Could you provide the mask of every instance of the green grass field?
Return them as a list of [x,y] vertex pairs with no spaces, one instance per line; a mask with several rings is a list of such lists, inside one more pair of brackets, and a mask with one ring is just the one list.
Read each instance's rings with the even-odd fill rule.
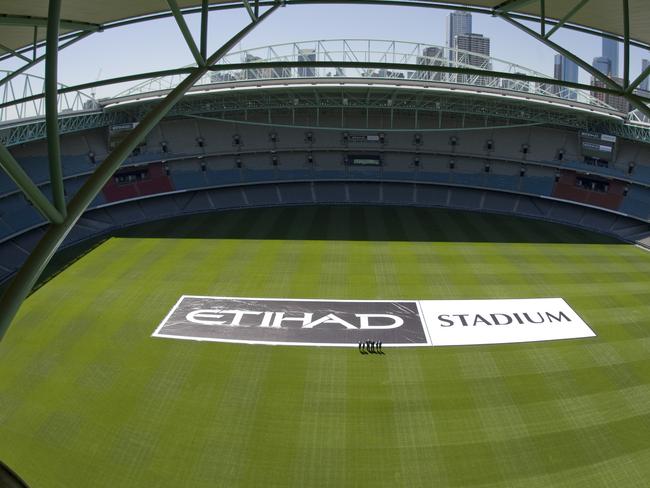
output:
[[[113,237],[54,277],[28,299],[0,347],[0,457],[33,487],[255,487],[370,486],[646,487],[650,485],[650,254],[634,246],[562,226],[507,217],[437,210],[364,207],[302,207],[236,211],[158,222],[125,231]],[[595,338],[541,343],[461,347],[390,349],[385,356],[361,355],[355,349],[237,345],[152,338],[151,333],[182,294],[229,296],[357,299],[401,299],[563,297],[599,335]]]

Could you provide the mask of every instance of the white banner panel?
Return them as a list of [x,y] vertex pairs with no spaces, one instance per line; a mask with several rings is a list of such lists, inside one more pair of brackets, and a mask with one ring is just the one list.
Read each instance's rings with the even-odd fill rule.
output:
[[572,309],[562,298],[544,298],[542,299],[500,299],[478,300],[423,300],[419,302],[424,320],[433,346],[492,344],[540,341],[592,337],[596,335],[590,328]]

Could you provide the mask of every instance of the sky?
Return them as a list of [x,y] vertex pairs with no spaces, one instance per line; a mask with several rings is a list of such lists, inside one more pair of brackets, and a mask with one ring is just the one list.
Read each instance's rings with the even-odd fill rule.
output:
[[[245,49],[287,42],[323,39],[385,39],[416,42],[445,46],[445,20],[449,10],[368,5],[290,5],[278,9],[243,40],[236,49]],[[97,33],[62,51],[59,58],[59,81],[69,85],[140,72],[173,68],[188,65],[194,61],[174,20],[169,18],[112,29]],[[504,21],[489,15],[473,14],[473,31],[491,38],[491,55],[552,76],[554,51]],[[209,50],[213,51],[248,22],[249,18],[244,8],[227,11],[215,11],[210,14],[209,26]],[[563,47],[569,47],[590,64],[593,58],[601,54],[601,41],[597,37],[561,29],[552,38]],[[632,75],[640,73],[641,57],[650,58],[650,54],[634,47],[631,53]],[[187,15],[186,19],[198,42],[200,15]],[[99,87],[97,97],[113,96],[126,86]],[[0,69],[16,68],[15,62],[0,63]],[[589,83],[590,75],[580,70],[580,81]],[[33,73],[42,74],[44,65],[40,65]]]

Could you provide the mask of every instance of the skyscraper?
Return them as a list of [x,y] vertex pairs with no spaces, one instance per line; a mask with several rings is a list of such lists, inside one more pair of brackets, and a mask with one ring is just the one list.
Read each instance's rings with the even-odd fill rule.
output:
[[[263,78],[262,73],[263,70],[252,68],[254,69],[247,69],[243,71],[244,79],[251,80]],[[260,57],[253,55],[249,53],[246,53],[244,61],[247,63],[254,63],[262,60]]]
[[[556,54],[554,60],[554,79],[572,82],[578,82],[578,66],[574,62],[560,54]],[[555,91],[560,97],[576,100],[577,98],[577,94],[575,90],[569,89],[556,85]]]
[[[459,63],[468,64],[480,68],[487,69],[491,69],[489,62],[484,56],[490,56],[490,38],[486,37],[481,34],[469,33],[470,34],[457,35],[455,41],[457,49],[461,51],[467,51],[474,54],[468,54],[461,52],[455,52],[455,61]],[[466,75],[462,75],[457,78],[462,83],[466,83],[472,78]],[[487,82],[487,78],[483,77],[479,77],[477,81],[482,85]]]
[[[299,49],[298,54],[298,62],[312,62],[316,60],[316,51],[313,49]],[[298,67],[298,77],[312,77],[316,76],[316,72],[315,68],[311,67]]]
[[609,58],[602,56],[593,58],[592,66],[598,70],[605,75],[609,76],[612,70],[611,61]]
[[[423,49],[422,56],[417,56],[417,64],[420,65],[443,66],[448,64],[447,60],[444,56],[443,48],[431,46]],[[439,72],[420,72],[416,74],[419,79],[438,80],[443,79],[443,73]]]
[[[466,51],[482,55],[482,56],[477,56],[469,55],[467,59],[463,59],[462,61],[467,63],[473,66],[482,66],[485,61],[484,55],[485,56],[490,56],[490,38],[486,37],[481,34],[469,33],[470,34],[457,35],[455,40],[456,46],[459,50]],[[461,61],[460,57],[464,55],[456,53],[457,60]]]
[[[453,11],[447,16],[446,33],[446,47],[454,49],[456,46],[456,37],[458,36],[472,33],[472,18],[470,12]],[[450,51],[449,56],[450,61],[454,59],[454,56]]]
[[610,73],[606,73],[612,77],[618,77],[619,73],[618,69],[619,65],[619,43],[618,41],[606,38],[602,38],[602,57],[607,58],[610,62]]
[[[646,77],[644,81],[643,80],[639,86],[640,89],[645,91],[649,91],[650,87],[650,77]],[[650,60],[646,59],[643,59],[641,68],[642,72],[647,69],[650,64]]]

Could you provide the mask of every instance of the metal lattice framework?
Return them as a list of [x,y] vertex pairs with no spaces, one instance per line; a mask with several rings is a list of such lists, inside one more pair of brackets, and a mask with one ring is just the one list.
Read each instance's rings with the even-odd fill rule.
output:
[[[13,72],[5,70],[0,70],[0,77],[9,80],[0,86],[0,124],[14,120],[41,117],[45,116],[45,106],[44,102],[45,92],[45,78],[36,75],[22,73],[17,76],[11,76]],[[57,82],[59,94],[57,102],[58,112],[62,114],[97,109],[100,105],[93,96],[80,91],[66,91],[67,86]]]
[[[0,300],[0,338],[4,335],[21,304],[61,243],[98,193],[118,167],[152,129],[184,99],[185,94],[206,75],[250,70],[255,75],[286,69],[308,70],[326,68],[336,70],[360,69],[367,75],[375,70],[408,71],[415,65],[434,80],[437,75],[447,83],[461,80],[465,85],[483,83],[486,90],[496,88],[524,92],[535,82],[536,90],[547,84],[563,88],[544,89],[544,94],[571,95],[576,90],[591,91],[622,97],[639,112],[630,119],[636,122],[635,131],[647,131],[645,119],[650,117],[650,99],[635,90],[650,73],[650,66],[634,79],[630,75],[630,47],[634,45],[648,50],[648,10],[641,0],[580,0],[567,10],[557,8],[565,2],[545,0],[476,0],[469,2],[444,3],[430,0],[275,0],[212,1],[208,0],[167,0],[168,10],[161,12],[161,2],[134,0],[123,8],[130,13],[120,15],[109,2],[98,2],[89,7],[85,0],[68,0],[62,16],[62,0],[37,0],[22,2],[0,0],[0,25],[14,26],[0,33],[2,59],[20,59],[24,65],[0,79],[0,88],[44,60],[45,74],[42,93],[15,97],[1,108],[43,99],[44,125],[28,127],[37,131],[44,129],[47,140],[50,177],[51,199],[32,182],[4,144],[0,144],[0,165],[10,176],[18,187],[51,224]],[[318,59],[310,53],[283,53],[260,60],[227,64],[223,58],[244,36],[281,5],[349,3],[466,10],[490,14],[512,25],[578,65],[598,82],[595,86],[548,79],[535,73],[503,72],[494,69],[489,60],[456,56],[456,66],[440,62],[444,55],[422,53],[426,59],[419,65],[415,54],[415,62],[400,63],[398,59],[381,58],[364,60],[344,58],[355,51],[343,49],[337,59]],[[59,136],[62,129],[59,98],[63,94],[116,83],[140,81],[169,75],[183,75],[182,79],[162,91],[135,128],[98,167],[67,205],[65,201]],[[58,51],[104,29],[162,17],[173,17],[196,64],[190,67],[155,73],[144,73],[63,88],[58,83]],[[574,53],[556,43],[552,37],[561,27],[591,33],[604,30],[603,36],[621,41],[623,45],[623,76],[621,80],[611,79]],[[207,52],[208,16],[210,10],[244,8],[251,22],[211,55]],[[200,40],[196,41],[185,20],[184,13],[200,13]],[[79,21],[70,21],[71,6],[86,13]],[[576,102],[589,106],[587,100],[576,93]],[[599,10],[612,12],[611,19],[599,15]],[[511,86],[503,86],[503,80],[514,81]],[[634,28],[643,32],[631,35]],[[33,43],[28,43],[33,28]],[[385,78],[400,78],[386,73]],[[621,6],[612,11],[613,3]]]
[[[517,64],[481,54],[458,49],[419,43],[369,39],[335,39],[286,43],[234,52],[225,56],[214,67],[215,71],[207,74],[198,81],[196,86],[203,86],[223,82],[280,79],[313,78],[366,78],[404,80],[424,80],[441,84],[460,85],[474,89],[489,88],[506,91],[572,101],[612,112],[616,110],[593,95],[591,90],[579,89],[555,84],[557,80]],[[181,81],[183,75],[174,74],[146,80],[116,95],[115,99],[171,89]],[[270,65],[271,62],[275,67],[255,68],[259,64]],[[437,67],[442,71],[428,71],[427,67]],[[247,66],[242,69],[232,69],[242,64]],[[325,63],[327,67],[319,67],[319,63]],[[299,66],[309,62],[310,66]],[[376,69],[371,66],[385,66]]]

